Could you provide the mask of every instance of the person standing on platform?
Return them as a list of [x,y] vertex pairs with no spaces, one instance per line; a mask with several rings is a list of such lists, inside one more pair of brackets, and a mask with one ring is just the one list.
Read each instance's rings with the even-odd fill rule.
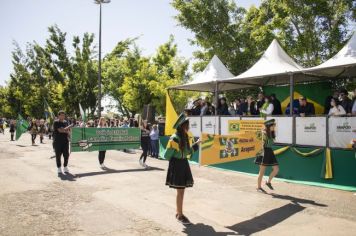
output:
[[177,130],[176,133],[171,136],[168,142],[164,158],[170,161],[169,163],[166,180],[166,185],[177,190],[176,203],[176,219],[184,225],[192,224],[187,217],[183,213],[183,202],[184,198],[185,188],[193,186],[194,182],[189,163],[187,158],[191,155],[198,150],[199,140],[191,146],[188,134],[189,128],[189,119],[183,114],[181,114],[176,122],[173,127],[173,128]]
[[[104,164],[105,156],[106,154],[106,150],[100,150],[98,156],[99,164],[102,169],[104,169],[107,167]],[[107,127],[106,119],[103,117],[101,117],[99,121],[99,123],[97,127],[98,128],[107,128],[108,126]]]
[[257,156],[255,160],[255,164],[259,165],[259,173],[257,183],[257,191],[264,193],[266,193],[266,191],[261,187],[263,177],[267,166],[272,166],[273,169],[269,177],[268,181],[266,181],[266,185],[269,189],[274,190],[271,183],[272,179],[278,174],[279,170],[279,165],[277,160],[272,149],[272,145],[274,144],[275,134],[275,121],[276,120],[272,119],[265,122],[265,133],[263,133],[264,148],[263,155],[259,156]]
[[260,109],[260,116],[264,118],[265,117],[269,116],[270,114],[271,116],[274,110],[274,106],[271,102],[271,98],[267,96],[265,98],[265,102],[261,108]]
[[143,124],[140,128],[141,128],[141,141],[142,153],[139,160],[140,165],[146,168],[148,167],[146,164],[146,160],[148,155],[148,151],[150,143],[150,132],[147,120],[145,120],[144,119]]
[[271,101],[274,107],[274,109],[272,113],[272,115],[282,115],[282,110],[280,101],[277,99],[276,94],[271,94],[271,96],[270,96],[272,101]]
[[64,160],[63,169],[64,173],[69,173],[68,165],[69,155],[69,141],[68,136],[70,132],[70,127],[65,119],[65,112],[63,111],[59,111],[58,114],[58,120],[55,121],[53,125],[54,131],[54,141],[53,141],[56,157],[57,170],[59,174],[62,173],[61,164],[61,156],[63,155]]
[[16,121],[12,120],[10,122],[10,127],[11,141],[15,141],[14,138],[14,134],[16,129],[15,122]]

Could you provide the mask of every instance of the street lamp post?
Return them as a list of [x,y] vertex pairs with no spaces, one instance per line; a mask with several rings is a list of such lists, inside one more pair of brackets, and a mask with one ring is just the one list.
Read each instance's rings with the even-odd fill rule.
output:
[[98,72],[98,116],[101,117],[101,108],[102,110],[101,101],[102,97],[101,84],[101,31],[102,13],[102,4],[106,3],[110,3],[111,0],[94,0],[94,3],[99,5],[100,9],[99,22],[99,53]]

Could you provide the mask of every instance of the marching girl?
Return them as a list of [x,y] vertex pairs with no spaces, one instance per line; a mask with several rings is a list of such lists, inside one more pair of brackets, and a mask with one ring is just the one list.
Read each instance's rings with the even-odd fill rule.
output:
[[[106,167],[104,164],[104,163],[106,152],[104,149],[103,151],[99,151],[98,158],[100,166],[103,169],[107,168]],[[99,123],[97,127],[98,128],[105,128],[109,127],[107,125],[106,119],[103,117],[101,117],[99,121]]]
[[16,121],[12,120],[10,122],[10,129],[11,137],[11,141],[16,141],[14,140],[15,126],[15,122]]
[[45,123],[43,119],[40,120],[39,131],[40,139],[40,143],[43,144],[44,135],[46,131],[46,128]]
[[141,127],[141,141],[142,153],[139,160],[140,165],[146,168],[148,167],[145,162],[146,162],[149,147],[150,143],[150,130],[146,119],[145,121],[144,119],[143,124]]
[[187,117],[183,114],[181,114],[173,127],[177,130],[175,134],[172,135],[167,145],[166,151],[164,155],[165,159],[169,160],[169,165],[167,173],[166,181],[166,185],[177,190],[176,203],[176,219],[181,223],[185,225],[192,224],[189,220],[183,213],[183,204],[185,188],[193,186],[194,182],[188,161],[187,157],[193,153],[193,152],[198,150],[198,145],[200,142],[199,140],[191,146],[189,140],[188,132],[189,128],[189,121]]
[[257,184],[257,191],[264,193],[266,193],[266,192],[261,186],[262,180],[267,166],[272,166],[272,171],[269,177],[268,181],[266,181],[266,185],[269,189],[273,190],[273,188],[271,182],[274,177],[278,174],[279,169],[279,165],[272,149],[273,148],[271,148],[274,142],[275,136],[275,121],[276,120],[272,119],[265,122],[265,133],[263,133],[264,147],[264,152],[263,156],[260,156],[256,157],[255,164],[259,165],[260,166]]
[[35,119],[33,119],[30,126],[29,125],[29,129],[31,136],[32,145],[35,145],[35,141],[37,134],[38,130],[38,126]]

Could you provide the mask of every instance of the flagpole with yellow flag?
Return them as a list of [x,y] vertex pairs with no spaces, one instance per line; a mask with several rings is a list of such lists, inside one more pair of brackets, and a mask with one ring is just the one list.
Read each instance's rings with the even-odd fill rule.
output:
[[175,133],[175,129],[173,127],[174,123],[177,121],[178,117],[178,116],[174,108],[168,92],[167,90],[166,95],[166,110],[165,129],[165,135],[167,136],[171,135]]

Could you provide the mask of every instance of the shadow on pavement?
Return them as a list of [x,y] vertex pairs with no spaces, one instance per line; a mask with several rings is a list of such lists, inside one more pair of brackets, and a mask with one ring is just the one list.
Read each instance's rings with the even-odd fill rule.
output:
[[28,146],[16,144],[15,146],[22,147],[26,147]]
[[76,181],[76,176],[72,175],[74,174],[68,173],[64,174],[62,173],[58,173],[58,176],[61,180],[66,181]]
[[250,235],[267,229],[274,226],[290,217],[295,214],[304,210],[305,207],[295,204],[290,203],[283,206],[269,211],[259,216],[253,218],[228,227],[227,228],[232,230],[236,232],[240,235]]
[[293,197],[288,195],[283,195],[272,193],[268,195],[270,195],[274,198],[285,200],[288,200],[292,202],[292,203],[299,204],[310,204],[316,206],[325,207],[329,206],[321,203],[318,203],[312,200],[300,198]]
[[214,228],[212,226],[203,224],[204,223],[197,223],[199,224],[190,225],[186,226],[182,232],[188,235],[194,236],[195,235],[214,236],[224,236],[233,235],[236,233],[232,232],[216,232]]
[[146,169],[143,168],[135,169],[122,170],[118,170],[106,168],[102,171],[92,172],[77,174],[75,175],[77,178],[93,176],[100,175],[110,174],[119,173],[133,172],[150,171],[164,171],[164,169],[155,167],[150,167]]

